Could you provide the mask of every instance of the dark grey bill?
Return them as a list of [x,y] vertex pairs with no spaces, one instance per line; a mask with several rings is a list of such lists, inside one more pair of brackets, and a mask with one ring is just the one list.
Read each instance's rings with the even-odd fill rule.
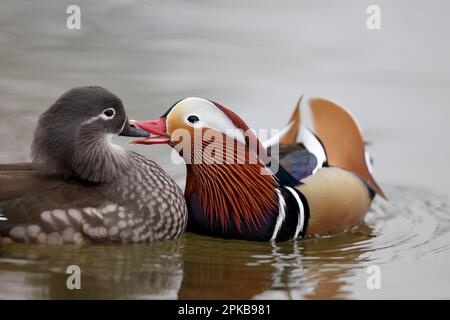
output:
[[148,132],[127,121],[123,129],[119,134],[120,136],[139,137],[149,137],[150,135]]

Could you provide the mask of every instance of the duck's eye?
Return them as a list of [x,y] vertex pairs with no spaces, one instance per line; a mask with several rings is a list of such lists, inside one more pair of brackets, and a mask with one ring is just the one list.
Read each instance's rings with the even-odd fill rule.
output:
[[115,110],[112,108],[108,108],[103,111],[102,115],[104,118],[111,119],[115,114]]
[[189,122],[194,123],[198,122],[199,120],[199,118],[198,117],[194,115],[190,115],[187,119]]

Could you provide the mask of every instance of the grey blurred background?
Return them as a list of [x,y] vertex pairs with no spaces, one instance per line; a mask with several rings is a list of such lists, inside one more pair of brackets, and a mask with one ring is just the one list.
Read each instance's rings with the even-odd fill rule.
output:
[[[449,137],[450,63],[449,20],[450,2],[442,1],[255,1],[144,1],[122,0],[96,2],[90,1],[24,1],[0,0],[0,162],[29,161],[29,147],[37,117],[63,92],[74,86],[96,84],[106,87],[121,97],[131,118],[150,118],[158,116],[175,101],[186,96],[199,96],[216,100],[230,107],[256,128],[278,128],[284,125],[300,94],[323,96],[340,102],[352,111],[362,126],[366,139],[373,143],[370,150],[375,160],[376,177],[382,184],[423,187],[445,193],[450,193],[448,166],[450,151]],[[150,147],[131,146],[136,150],[155,158],[182,181],[183,166],[174,168],[170,161],[168,146]],[[81,6],[81,30],[67,30],[66,25],[66,9],[71,3]],[[381,30],[371,31],[366,28],[366,9],[371,3],[381,7]]]

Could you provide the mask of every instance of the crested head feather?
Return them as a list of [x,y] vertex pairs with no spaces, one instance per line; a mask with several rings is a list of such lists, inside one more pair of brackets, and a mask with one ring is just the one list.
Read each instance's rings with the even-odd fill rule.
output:
[[[270,159],[267,157],[267,153],[265,148],[263,145],[246,123],[245,124],[244,120],[235,113],[226,107],[218,103],[214,102],[212,103],[223,112],[232,122],[237,128],[242,130],[245,134],[245,138],[247,146],[251,147],[256,154],[260,157],[263,163],[269,163]],[[249,143],[255,140],[256,144]]]

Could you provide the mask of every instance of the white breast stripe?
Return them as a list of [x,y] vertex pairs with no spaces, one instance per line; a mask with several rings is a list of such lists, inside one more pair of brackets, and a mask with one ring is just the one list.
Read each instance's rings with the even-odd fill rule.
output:
[[285,218],[285,206],[286,206],[284,198],[282,194],[279,189],[276,189],[277,192],[279,197],[279,212],[276,223],[275,227],[274,232],[271,238],[271,242],[275,240],[283,222]]
[[302,125],[299,132],[299,141],[303,143],[305,147],[309,152],[313,153],[317,160],[317,164],[312,173],[315,174],[319,168],[321,168],[326,161],[326,154],[324,149],[321,143],[313,133],[309,129]]
[[292,193],[296,200],[298,204],[299,208],[298,219],[298,223],[296,229],[295,234],[293,239],[297,239],[297,238],[299,234],[303,229],[304,223],[304,209],[303,204],[298,194],[293,188],[286,186],[286,189],[290,191]]

